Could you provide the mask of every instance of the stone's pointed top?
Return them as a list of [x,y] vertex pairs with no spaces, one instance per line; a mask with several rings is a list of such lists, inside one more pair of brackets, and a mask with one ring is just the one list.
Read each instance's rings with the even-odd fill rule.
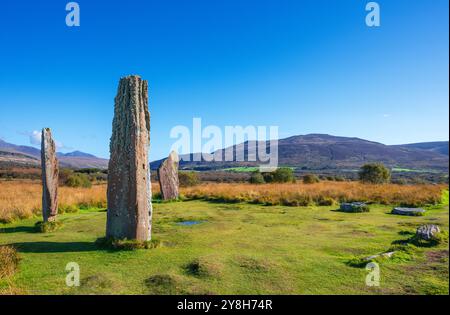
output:
[[51,129],[47,127],[46,127],[41,130],[44,132],[51,132]]
[[168,157],[171,160],[175,162],[179,162],[179,156],[176,151],[171,151]]
[[121,80],[134,79],[141,79],[141,76],[139,75],[126,75],[128,76],[121,77],[120,81]]

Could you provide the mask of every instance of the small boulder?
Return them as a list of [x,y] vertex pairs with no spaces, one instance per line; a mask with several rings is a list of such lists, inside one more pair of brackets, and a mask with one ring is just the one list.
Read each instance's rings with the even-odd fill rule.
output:
[[404,215],[415,216],[419,216],[424,215],[425,211],[424,209],[418,208],[409,208],[397,207],[393,209],[391,213],[393,214]]
[[363,202],[353,202],[349,203],[341,203],[340,206],[340,211],[347,212],[369,212],[369,207]]
[[420,239],[421,240],[430,241],[436,239],[437,235],[441,232],[439,226],[432,224],[428,224],[430,225],[422,225],[417,229],[416,234],[416,238]]

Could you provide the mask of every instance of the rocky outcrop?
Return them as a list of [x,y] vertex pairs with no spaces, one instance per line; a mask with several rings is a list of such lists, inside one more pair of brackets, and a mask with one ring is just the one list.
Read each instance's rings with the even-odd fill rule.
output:
[[151,222],[152,214],[150,173],[149,169],[148,152],[150,144],[150,115],[148,109],[148,84],[138,76],[121,77],[115,101],[114,115],[110,145],[110,158],[109,163],[107,197],[108,203],[106,236],[118,239],[132,239],[144,241],[151,239]]
[[167,159],[162,163],[158,169],[158,174],[159,182],[160,186],[161,196],[163,200],[171,200],[179,198],[179,188],[178,167],[179,159],[178,154],[173,150],[169,155]]
[[42,178],[42,186],[43,190],[42,199],[42,210],[44,222],[48,222],[55,221],[58,209],[58,178],[59,176],[58,161],[56,156],[55,143],[52,137],[50,128],[43,128],[41,136],[41,156]]
[[430,241],[435,239],[436,237],[440,232],[440,228],[436,225],[432,224],[427,224],[429,225],[423,225],[418,228],[416,232],[416,237],[420,240]]

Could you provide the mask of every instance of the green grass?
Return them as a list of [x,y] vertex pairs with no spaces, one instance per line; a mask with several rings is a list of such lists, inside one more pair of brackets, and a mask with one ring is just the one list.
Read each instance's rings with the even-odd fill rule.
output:
[[400,172],[417,173],[439,173],[439,171],[427,169],[410,169],[406,168],[394,167],[393,169],[392,167],[392,172]]
[[[37,218],[24,220],[9,224],[0,224],[0,244],[13,244],[18,250],[21,258],[18,271],[8,280],[0,280],[0,291],[10,284],[30,294],[448,294],[449,277],[448,270],[448,242],[435,247],[415,247],[411,254],[403,254],[394,259],[380,259],[381,287],[368,287],[364,284],[367,270],[349,265],[349,261],[388,251],[400,241],[409,239],[419,224],[436,223],[448,233],[448,206],[435,207],[422,217],[404,217],[390,214],[391,206],[371,205],[370,213],[343,213],[336,210],[337,206],[321,207],[295,207],[208,203],[204,201],[186,201],[173,203],[154,204],[153,237],[159,241],[160,246],[148,249],[113,250],[96,246],[95,241],[104,236],[106,212],[96,209],[60,215],[61,228],[51,233],[36,233],[34,228]],[[65,286],[66,266],[71,261],[80,265],[81,287],[69,287]],[[183,221],[200,221],[200,224],[189,226],[179,225]]]
[[231,168],[227,168],[223,170],[225,171],[232,172],[244,173],[242,172],[254,172],[259,170],[259,167],[235,167]]
[[[258,167],[234,167],[230,168],[226,168],[222,170],[224,171],[242,173],[246,173],[251,172],[249,173],[255,172],[260,170],[260,168]],[[290,169],[295,170],[295,167],[285,167]],[[281,165],[280,167],[282,167]]]

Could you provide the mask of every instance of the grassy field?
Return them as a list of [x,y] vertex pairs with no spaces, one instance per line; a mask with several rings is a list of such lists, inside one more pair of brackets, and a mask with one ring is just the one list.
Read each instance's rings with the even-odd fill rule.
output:
[[[59,217],[64,226],[52,233],[36,233],[33,227],[38,218],[31,218],[0,225],[0,244],[11,244],[18,249],[21,260],[16,274],[0,281],[0,290],[4,293],[55,294],[316,294],[448,294],[449,277],[448,270],[448,243],[428,248],[414,247],[411,253],[380,262],[381,282],[380,287],[369,287],[365,285],[366,270],[348,265],[351,260],[387,251],[397,240],[406,240],[420,223],[437,223],[448,233],[448,205],[433,206],[424,217],[405,217],[388,214],[392,206],[372,205],[369,213],[343,213],[335,211],[336,206],[306,207],[267,206],[243,203],[230,204],[201,201],[185,201],[154,204],[153,237],[161,241],[163,245],[153,249],[129,251],[110,251],[97,248],[94,243],[97,238],[104,236],[106,214],[103,209],[92,208],[75,213],[67,213]],[[79,263],[81,273],[81,287],[67,287],[65,265],[70,262]],[[194,225],[182,225],[183,221],[200,221]]]

